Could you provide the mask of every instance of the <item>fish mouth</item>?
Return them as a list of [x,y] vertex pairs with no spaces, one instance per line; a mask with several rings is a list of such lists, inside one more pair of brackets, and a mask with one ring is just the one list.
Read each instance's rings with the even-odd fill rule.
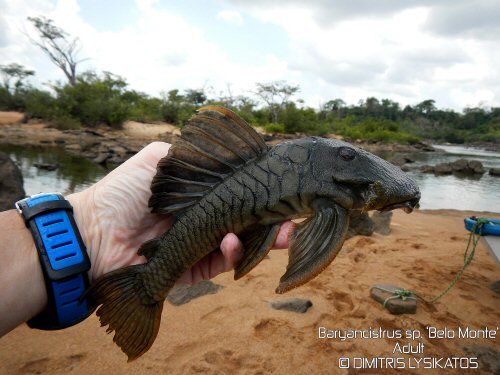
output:
[[412,213],[414,209],[418,209],[419,207],[419,201],[420,197],[416,197],[402,202],[394,203],[378,209],[378,211],[383,212],[389,211],[400,208],[406,213]]
[[385,190],[380,182],[371,182],[353,183],[350,185],[344,182],[335,181],[338,186],[350,196],[350,205],[347,206],[341,205],[349,209],[365,211],[376,210],[383,212],[401,208],[407,213],[411,213],[415,209],[419,208],[419,203],[421,195],[418,190],[411,193],[400,196],[399,199],[387,195]]

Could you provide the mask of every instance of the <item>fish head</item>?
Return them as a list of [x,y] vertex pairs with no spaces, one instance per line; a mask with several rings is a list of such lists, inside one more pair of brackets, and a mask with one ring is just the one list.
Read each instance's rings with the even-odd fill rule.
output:
[[418,206],[421,194],[417,185],[409,176],[398,167],[371,153],[354,146],[346,142],[335,140],[324,140],[327,148],[322,147],[323,160],[327,160],[328,165],[334,184],[343,191],[343,202],[339,203],[345,208],[366,211],[372,210],[387,211],[400,208],[409,213]]

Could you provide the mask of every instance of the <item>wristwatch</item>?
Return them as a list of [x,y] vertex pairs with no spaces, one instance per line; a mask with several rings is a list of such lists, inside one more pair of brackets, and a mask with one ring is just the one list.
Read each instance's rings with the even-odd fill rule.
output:
[[87,272],[90,268],[90,261],[85,247],[73,217],[73,206],[59,193],[36,194],[15,203],[16,208],[23,217],[26,225],[31,230],[38,253],[44,276],[48,298],[48,306],[43,312],[28,321],[28,325],[32,328],[47,330],[54,330],[69,327],[83,320],[90,315],[91,311],[86,300],[81,298],[89,285]]

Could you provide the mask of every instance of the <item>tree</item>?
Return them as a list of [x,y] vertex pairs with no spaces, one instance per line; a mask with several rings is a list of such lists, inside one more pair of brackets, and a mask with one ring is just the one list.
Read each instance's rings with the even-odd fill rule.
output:
[[185,92],[185,98],[187,102],[196,106],[200,106],[204,104],[206,102],[207,98],[204,88],[200,89],[186,89]]
[[56,66],[63,71],[69,82],[74,87],[77,83],[77,65],[86,59],[78,60],[77,56],[80,51],[82,46],[79,38],[71,38],[69,34],[62,29],[53,24],[53,20],[42,17],[28,17],[28,20],[33,24],[39,35],[39,41],[29,37],[31,42],[42,49]]
[[279,114],[284,108],[291,96],[292,96],[300,90],[299,86],[295,86],[289,85],[284,81],[275,81],[268,83],[256,83],[257,89],[255,94],[265,102],[268,106],[271,112],[272,116],[272,123],[278,123],[279,119]]
[[435,104],[435,100],[431,99],[428,99],[423,101],[415,106],[415,109],[422,114],[427,115],[431,113],[436,110]]
[[22,87],[23,83],[22,81],[27,77],[35,74],[36,73],[32,70],[25,69],[24,66],[16,63],[12,63],[7,65],[0,65],[0,71],[3,76],[3,85],[6,90],[10,92],[11,86],[11,80],[15,79],[14,88],[14,92],[15,92]]

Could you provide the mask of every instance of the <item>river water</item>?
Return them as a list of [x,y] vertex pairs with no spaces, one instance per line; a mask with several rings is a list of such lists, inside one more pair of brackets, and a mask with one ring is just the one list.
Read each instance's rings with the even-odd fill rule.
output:
[[[14,162],[20,167],[23,176],[24,184],[24,188],[27,195],[31,195],[43,192],[60,192],[64,194],[80,191],[94,183],[107,174],[110,170],[81,157],[71,156],[62,149],[54,147],[34,147],[11,146],[0,145],[0,151],[7,153]],[[54,164],[59,166],[56,170],[50,171],[36,167],[36,164]]]
[[[458,146],[436,145],[437,152],[417,153],[407,155],[416,162],[411,165],[412,169],[408,173],[417,183],[420,188],[422,195],[420,207],[424,209],[450,209],[480,211],[500,212],[500,177],[493,176],[488,173],[491,168],[500,168],[500,152],[494,152]],[[452,162],[461,158],[480,161],[483,165],[487,172],[481,176],[469,177],[461,177],[456,175],[436,176],[432,174],[425,174],[418,171],[419,167],[426,164],[433,165],[448,162]]]
[[[488,172],[491,167],[500,168],[500,152],[493,152],[457,146],[435,146],[439,150],[434,152],[406,154],[416,162],[411,164],[412,168],[408,173],[415,179],[422,192],[421,209],[450,209],[480,211],[500,212],[500,177],[494,177],[486,173],[480,177],[436,176],[419,172],[418,168],[425,164],[433,165],[445,162],[449,162],[462,158],[481,161]],[[71,156],[62,150],[54,148],[29,148],[9,146],[0,146],[0,151],[6,152],[20,167],[23,173],[25,192],[29,195],[41,192],[59,191],[65,194],[81,190],[103,177],[109,170],[80,157]],[[35,163],[43,163],[58,164],[59,168],[53,171],[49,171],[37,168]]]

